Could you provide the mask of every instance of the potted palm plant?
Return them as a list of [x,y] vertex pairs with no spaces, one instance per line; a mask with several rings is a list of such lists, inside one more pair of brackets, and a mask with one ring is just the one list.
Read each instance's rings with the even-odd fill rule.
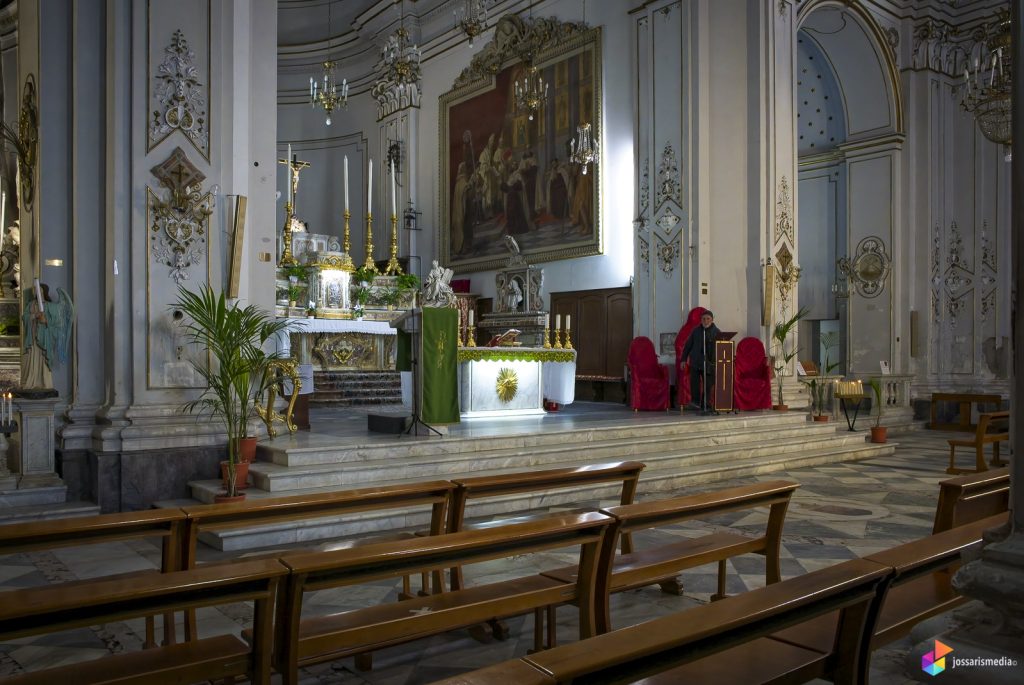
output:
[[868,381],[874,396],[874,405],[877,407],[875,424],[871,429],[871,443],[887,443],[887,427],[880,425],[883,408],[882,401],[882,387],[879,378],[873,378]]
[[288,329],[288,322],[274,318],[252,304],[242,308],[237,302],[229,305],[223,292],[217,293],[208,285],[203,285],[197,293],[179,286],[178,300],[171,306],[185,315],[182,326],[189,341],[207,350],[214,361],[210,365],[193,360],[193,367],[207,384],[200,396],[184,405],[184,410],[193,413],[205,411],[224,422],[228,438],[225,486],[227,499],[238,497],[238,484],[246,481],[239,468],[247,473],[247,464],[241,467],[240,451],[243,439],[248,437],[248,423],[255,416],[256,399],[270,381],[267,364],[279,354],[264,352],[263,347],[267,340]]
[[772,407],[779,411],[786,411],[789,407],[783,403],[783,373],[789,364],[799,351],[799,347],[795,345],[791,348],[787,348],[787,341],[790,335],[795,329],[798,323],[807,313],[807,308],[802,308],[786,321],[776,323],[773,329],[772,336],[774,344],[774,351],[773,355],[775,375],[777,382],[778,403]]
[[827,423],[830,417],[825,413],[827,383],[829,383],[828,377],[835,368],[839,366],[839,362],[831,362],[831,351],[838,345],[838,334],[833,331],[821,334],[820,339],[821,346],[824,350],[824,357],[821,369],[821,376],[812,376],[804,381],[808,386],[812,401],[813,420]]

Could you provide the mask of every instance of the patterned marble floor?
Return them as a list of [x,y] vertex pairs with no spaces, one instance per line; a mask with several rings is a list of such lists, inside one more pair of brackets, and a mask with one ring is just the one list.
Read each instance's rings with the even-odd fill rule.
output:
[[[788,513],[783,540],[782,574],[790,577],[887,548],[929,534],[940,480],[945,479],[946,433],[919,431],[894,436],[900,445],[892,457],[852,463],[828,465],[713,484],[708,490],[760,480],[791,479],[801,483]],[[428,682],[526,653],[532,642],[532,618],[509,619],[511,638],[482,645],[462,631],[376,652],[372,672],[357,672],[351,659],[304,669],[304,683],[355,683],[408,684]],[[0,591],[157,567],[160,550],[147,540],[0,557]],[[92,658],[106,653],[140,648],[143,625],[139,620],[0,644],[0,676]],[[614,627],[621,627],[707,602],[715,586],[715,567],[710,565],[683,574],[684,596],[663,595],[656,587],[618,594],[611,599]],[[396,583],[382,582],[347,590],[321,592],[307,599],[310,614],[332,612],[395,599]],[[469,581],[487,582],[573,563],[573,555],[555,552],[481,564],[466,571]],[[766,513],[736,513],[642,534],[637,546],[728,527],[753,532],[763,529]],[[874,653],[870,682],[874,684],[911,683],[903,664],[910,642],[909,638]],[[240,605],[200,612],[202,634],[238,633],[252,617],[250,607]],[[751,554],[729,562],[728,592],[736,593],[764,585],[764,562]],[[558,610],[558,642],[575,641],[577,624],[571,607]],[[225,555],[205,548],[200,559],[213,560]],[[593,502],[580,504],[611,505],[615,502]]]

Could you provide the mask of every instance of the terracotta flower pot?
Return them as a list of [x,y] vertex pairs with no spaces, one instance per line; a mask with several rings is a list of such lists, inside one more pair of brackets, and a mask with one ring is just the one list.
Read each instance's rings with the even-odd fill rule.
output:
[[784,404],[773,404],[772,407],[773,410],[782,412],[787,411],[788,411],[788,405]]
[[239,460],[243,462],[250,463],[255,461],[256,448],[257,444],[257,438],[254,436],[250,437],[244,437],[239,439]]
[[813,421],[818,422],[828,422],[832,418],[828,415],[813,415]]
[[244,501],[246,496],[245,493],[240,493],[235,496],[229,496],[225,493],[220,495],[215,495],[214,500],[215,504],[234,503]]
[[[249,466],[249,462],[240,462],[235,465],[235,481],[237,490],[241,490],[248,487],[247,481]],[[226,490],[228,483],[228,461],[220,461],[221,467],[222,481]]]
[[871,428],[871,443],[887,443],[887,426],[875,426]]

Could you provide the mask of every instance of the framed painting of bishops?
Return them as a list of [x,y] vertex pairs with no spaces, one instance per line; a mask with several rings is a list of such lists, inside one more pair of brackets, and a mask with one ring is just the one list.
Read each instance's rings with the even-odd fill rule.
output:
[[[530,21],[507,15],[498,22],[494,38],[456,80],[453,89],[440,97],[439,135],[440,147],[439,251],[442,262],[459,273],[504,267],[509,256],[505,236],[514,237],[527,262],[532,263],[599,254],[603,251],[600,218],[600,164],[583,167],[570,160],[578,125],[590,122],[595,143],[601,140],[601,29],[545,18]],[[528,109],[519,95],[530,81],[532,63],[541,82],[537,88],[547,94],[540,108]],[[532,55],[532,62],[524,61],[523,55]]]

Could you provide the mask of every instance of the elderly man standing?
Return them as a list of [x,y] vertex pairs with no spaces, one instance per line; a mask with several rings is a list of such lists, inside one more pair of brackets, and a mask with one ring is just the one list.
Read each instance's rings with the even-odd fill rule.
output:
[[[691,402],[686,408],[696,410],[708,411],[710,407],[710,394],[714,385],[715,369],[715,342],[719,334],[719,329],[714,325],[713,312],[705,311],[701,317],[701,326],[693,330],[686,342],[682,351],[683,357],[687,358],[690,364]],[[703,379],[703,387],[700,386]]]

